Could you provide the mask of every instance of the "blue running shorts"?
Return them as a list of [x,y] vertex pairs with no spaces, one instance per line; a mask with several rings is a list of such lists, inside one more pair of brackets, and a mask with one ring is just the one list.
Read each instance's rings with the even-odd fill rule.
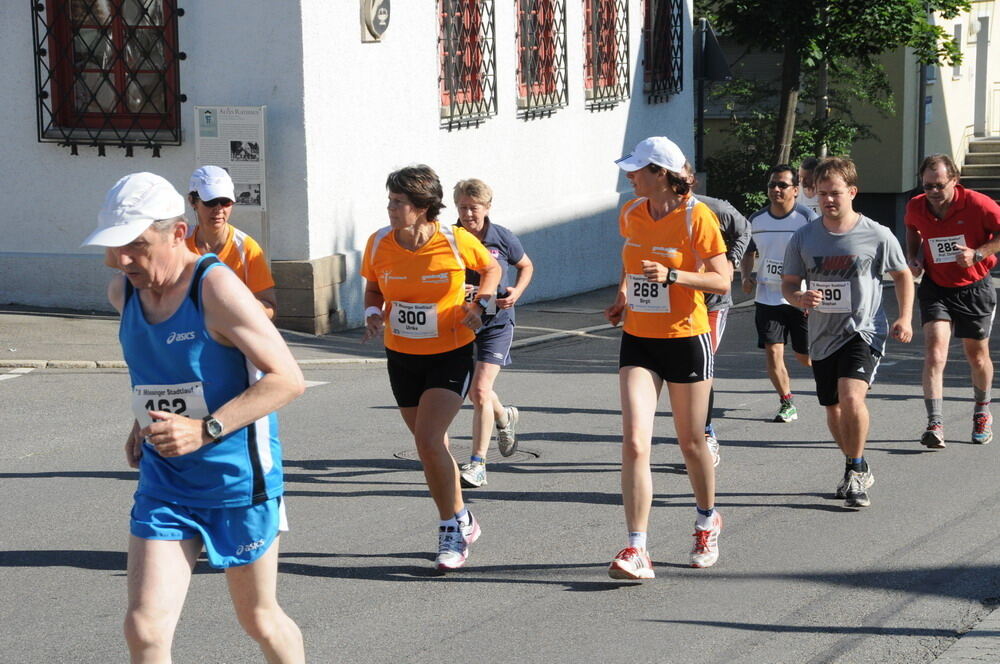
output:
[[198,508],[179,505],[136,494],[131,514],[130,527],[131,534],[142,539],[178,541],[200,537],[203,542],[209,564],[218,569],[247,565],[254,562],[268,550],[280,532],[288,530],[285,508],[281,496],[256,505],[219,508]]
[[514,324],[508,320],[502,325],[483,327],[477,333],[475,344],[475,358],[477,362],[483,362],[498,365],[502,367],[511,364],[510,350],[514,336]]

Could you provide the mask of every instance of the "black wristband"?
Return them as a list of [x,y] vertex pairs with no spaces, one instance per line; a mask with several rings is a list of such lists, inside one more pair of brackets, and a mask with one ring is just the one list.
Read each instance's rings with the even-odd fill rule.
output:
[[673,268],[669,268],[665,282],[668,286],[676,282],[678,278],[678,271]]

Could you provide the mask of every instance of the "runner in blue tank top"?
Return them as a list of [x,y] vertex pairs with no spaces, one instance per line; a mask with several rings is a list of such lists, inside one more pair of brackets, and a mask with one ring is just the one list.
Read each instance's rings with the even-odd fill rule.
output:
[[281,451],[274,412],[302,393],[305,383],[293,356],[249,289],[212,254],[200,257],[187,249],[183,199],[163,177],[138,172],[123,178],[109,191],[96,228],[84,244],[108,247],[125,277],[116,276],[108,288],[109,300],[122,315],[119,334],[133,387],[132,405],[136,420],[126,443],[127,462],[141,471],[131,516],[128,562],[129,602],[124,631],[133,662],[169,661],[172,640],[197,556],[204,546],[210,565],[226,570],[229,590],[239,621],[260,646],[269,662],[305,662],[301,632],[276,602],[278,534],[287,528],[282,497]]

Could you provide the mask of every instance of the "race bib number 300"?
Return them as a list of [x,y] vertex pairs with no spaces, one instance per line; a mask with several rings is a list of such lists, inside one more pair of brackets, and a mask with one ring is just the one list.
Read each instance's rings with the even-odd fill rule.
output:
[[152,420],[147,411],[163,411],[185,416],[194,419],[201,419],[208,415],[209,411],[204,396],[204,389],[201,381],[187,383],[166,385],[137,385],[133,387],[132,406],[133,413],[142,428],[152,424]]
[[438,323],[436,303],[412,303],[393,301],[390,316],[390,324],[393,335],[414,339],[430,339],[438,336]]
[[826,313],[848,313],[852,311],[851,302],[851,286],[849,281],[813,281],[810,285],[812,289],[818,290],[822,294],[822,298],[816,310]]
[[627,300],[630,311],[649,313],[670,313],[669,287],[665,284],[648,281],[644,275],[637,275],[629,274],[627,285]]
[[965,246],[965,239],[964,235],[955,235],[957,236],[930,238],[928,241],[932,257],[933,263],[951,263],[956,262],[956,257],[961,251],[958,246]]

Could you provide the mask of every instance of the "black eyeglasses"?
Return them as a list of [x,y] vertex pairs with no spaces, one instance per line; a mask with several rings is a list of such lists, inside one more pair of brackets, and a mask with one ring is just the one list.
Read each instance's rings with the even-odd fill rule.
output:
[[784,190],[795,185],[782,181],[773,181],[768,183],[768,188],[778,188]]
[[207,207],[228,207],[233,205],[234,201],[225,197],[220,197],[207,201],[202,201],[203,205]]
[[951,184],[951,181],[942,184],[940,183],[922,184],[922,189],[927,192],[934,191],[942,191]]

